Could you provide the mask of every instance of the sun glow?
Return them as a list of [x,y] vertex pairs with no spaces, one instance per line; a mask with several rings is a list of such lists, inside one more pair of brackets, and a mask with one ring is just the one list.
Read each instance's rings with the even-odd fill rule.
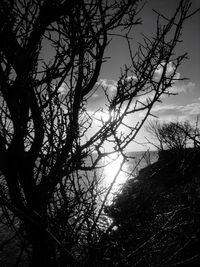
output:
[[98,111],[96,114],[96,118],[99,124],[101,124],[107,122],[109,120],[110,116],[108,112],[101,110],[103,111]]

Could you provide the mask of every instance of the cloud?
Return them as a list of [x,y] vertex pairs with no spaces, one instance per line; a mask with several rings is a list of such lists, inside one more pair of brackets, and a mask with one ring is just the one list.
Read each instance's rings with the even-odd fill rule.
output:
[[[162,74],[166,63],[164,62],[160,64],[155,71],[156,76],[157,75],[160,75],[161,77]],[[166,73],[168,74],[168,75],[173,73],[174,68],[173,67],[172,62],[169,62],[167,65]]]
[[97,86],[101,86],[108,90],[110,92],[115,92],[117,89],[117,82],[115,80],[101,79],[96,83]]
[[104,90],[106,90],[106,94],[111,98],[114,96],[117,90],[117,82],[114,80],[105,79],[101,79],[97,82],[96,83],[96,90],[92,96],[91,99],[88,100],[88,105],[89,109],[94,110],[94,111],[105,106],[107,104],[107,100],[108,101]]
[[137,80],[137,77],[134,75],[130,76],[128,76],[124,79],[122,79],[118,81],[106,79],[100,79],[96,84],[97,86],[101,86],[108,90],[108,92],[113,93],[115,93],[117,90],[118,83],[125,84],[125,83],[128,84],[130,83],[131,85],[132,82]]
[[188,116],[186,115],[181,115],[172,114],[168,115],[165,115],[159,118],[159,120],[162,122],[166,122],[164,123],[168,122],[168,123],[172,122],[176,122],[180,121],[178,122],[186,121],[188,120]]
[[185,90],[190,92],[195,88],[196,84],[193,82],[188,82],[185,86]]
[[122,85],[127,84],[132,84],[133,80],[134,82],[138,80],[136,76],[134,75],[130,75],[132,76],[128,76],[124,79],[120,80],[120,82]]
[[164,112],[172,110],[170,111],[179,110],[184,106],[178,106],[174,104],[171,104],[167,105],[157,105],[153,107],[152,111],[155,112]]
[[[167,105],[165,104],[156,104],[152,110],[152,114],[161,118],[171,117],[176,118],[189,119],[193,120],[196,115],[200,113],[200,104],[196,103],[197,99],[193,103],[189,103],[185,106],[181,104],[172,103]],[[106,107],[107,99],[104,92],[105,88],[110,98],[112,98],[116,92],[118,83],[114,80],[108,79],[101,79],[96,83],[97,89],[92,96],[92,97],[88,102],[88,108],[94,111],[98,109],[104,108]],[[189,81],[190,82],[180,81],[176,81],[173,86],[169,89],[171,93],[186,94],[192,92],[196,86],[195,82]],[[151,92],[147,95],[139,96],[135,99],[143,103],[147,103],[147,99],[152,99],[154,96],[154,92]],[[124,81],[131,82],[137,80],[135,76],[128,76]],[[172,62],[169,65],[167,70],[169,75],[174,69]],[[161,69],[164,67],[160,67],[157,71],[157,73],[161,73]],[[129,107],[132,108],[135,106],[135,102]],[[142,105],[138,103],[137,107]],[[139,117],[143,115],[138,113]],[[166,94],[161,97],[166,97]],[[200,96],[198,100],[200,101]]]
[[184,112],[189,115],[199,115],[200,113],[200,103],[196,102],[196,103],[187,104],[185,107],[181,108],[181,112],[185,113]]
[[[104,89],[108,88],[108,84],[110,85],[106,79],[101,79],[96,83],[96,87],[94,92],[91,96],[87,101],[87,108],[93,112],[99,109],[100,108],[104,107],[107,102],[107,97],[106,99],[105,93],[103,89],[104,87]],[[112,94],[113,93],[108,91],[109,96],[112,95]],[[112,90],[114,89],[110,86],[108,90]]]
[[173,104],[165,105],[158,105],[154,106],[152,110],[152,114],[156,115],[160,119],[166,121],[183,121],[188,120],[192,122],[194,122],[195,121],[197,116],[200,115],[200,103],[198,102],[194,102],[186,105],[177,105]]
[[154,112],[164,113],[168,111],[171,111],[172,113],[176,112],[185,113],[188,115],[195,115],[200,114],[200,103],[196,102],[195,103],[191,103],[184,106],[182,105],[168,104],[170,105],[157,105],[151,110]]
[[[165,65],[166,65],[166,62],[162,62],[156,69],[154,73],[155,75],[154,74],[154,79],[159,81],[163,73]],[[173,75],[175,70],[175,66],[174,66],[173,62],[169,62],[167,65],[166,70],[166,77],[169,77]],[[176,72],[173,78],[176,79],[180,79],[180,73],[177,72],[177,74]]]
[[179,82],[179,83],[174,84],[170,90],[171,93],[179,94],[180,93],[191,93],[194,89],[196,85],[194,82],[190,82],[186,83]]
[[92,95],[92,98],[98,98],[99,96],[99,94],[95,93]]

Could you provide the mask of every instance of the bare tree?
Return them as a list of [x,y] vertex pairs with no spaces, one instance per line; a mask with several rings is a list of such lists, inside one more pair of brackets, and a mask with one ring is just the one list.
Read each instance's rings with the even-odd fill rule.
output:
[[[150,120],[145,128],[148,133],[150,134],[153,139],[153,141],[149,140],[151,139],[146,138],[148,142],[159,150],[163,150],[164,149],[163,145],[163,140],[161,134],[160,135],[162,126],[161,123],[160,124],[159,120]],[[158,141],[158,145],[157,143]]]
[[[189,13],[191,3],[187,0],[182,0],[172,18],[166,18],[159,14],[156,35],[153,39],[144,38],[144,44],[140,45],[137,54],[133,56],[131,48],[130,29],[140,21],[136,19],[138,0],[105,1],[91,0],[72,1],[2,0],[0,4],[0,93],[0,115],[0,155],[1,185],[5,187],[0,196],[1,203],[22,222],[25,238],[31,245],[31,266],[55,266],[59,263],[75,265],[88,253],[90,247],[99,240],[100,227],[98,223],[105,201],[100,208],[96,206],[98,175],[96,171],[99,167],[102,159],[110,153],[120,153],[126,160],[125,149],[129,143],[133,141],[149,115],[153,105],[164,94],[171,94],[170,88],[177,79],[176,72],[186,54],[174,56],[174,50],[180,39],[182,24],[194,13]],[[128,42],[132,66],[123,68],[114,96],[110,96],[106,89],[108,120],[100,120],[101,127],[92,135],[87,136],[96,114],[91,115],[86,107],[96,86],[102,65],[105,60],[104,53],[112,35],[121,29]],[[143,119],[131,125],[126,123],[126,117],[141,111],[145,112]],[[114,149],[108,153],[103,148],[107,141]],[[172,72],[168,72],[169,63],[173,65]],[[44,49],[48,50],[50,55],[44,56]],[[166,23],[161,27],[161,19]],[[79,252],[86,247],[84,254]]]
[[[164,124],[163,125],[160,131],[160,135],[162,136],[163,142],[167,147],[169,149],[181,150],[186,148],[188,144],[189,140],[188,136],[189,134],[191,135],[193,131],[193,129],[191,125],[187,122],[186,121],[184,122],[178,122],[174,123]],[[187,132],[188,134],[188,135],[184,133]],[[182,130],[183,128],[184,130],[184,131]]]
[[[192,146],[197,147],[199,142],[198,139],[199,134],[197,133],[199,132],[198,127],[198,119],[195,127],[188,122],[189,121],[179,122],[162,123],[157,120],[153,120],[155,121],[150,121],[146,129],[153,137],[155,140],[156,138],[156,144],[154,141],[154,143],[149,140],[148,141],[160,150],[169,149],[178,151],[184,149],[189,146],[191,147]],[[156,145],[157,141],[160,144]]]
[[181,124],[177,124],[177,126],[179,129],[179,131],[182,131],[185,136],[185,138],[189,140],[191,144],[192,143],[193,143],[193,147],[196,148],[198,148],[200,145],[200,134],[199,121],[199,117],[198,115],[195,123],[196,124],[192,126],[187,120],[182,126]]

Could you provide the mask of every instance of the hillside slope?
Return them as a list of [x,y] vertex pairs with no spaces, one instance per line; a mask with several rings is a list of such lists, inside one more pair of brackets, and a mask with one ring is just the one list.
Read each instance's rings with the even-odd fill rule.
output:
[[116,226],[111,235],[111,239],[115,246],[107,252],[107,257],[113,259],[113,266],[199,266],[200,260],[200,153],[199,149],[188,149],[180,151],[162,151],[159,155],[159,160],[155,163],[141,170],[136,178],[128,181],[120,195],[118,195],[113,204],[107,208],[107,213],[113,220]]

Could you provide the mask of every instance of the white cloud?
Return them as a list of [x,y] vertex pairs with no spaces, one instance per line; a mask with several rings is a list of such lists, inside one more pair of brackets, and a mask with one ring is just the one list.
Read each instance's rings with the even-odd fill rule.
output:
[[157,105],[153,107],[152,111],[155,112],[165,111],[174,110],[179,110],[184,106],[178,106],[174,104],[170,104],[168,105]]
[[100,96],[96,93],[92,95],[92,98],[98,98]]
[[[141,104],[143,107],[143,103],[144,104],[148,104],[148,101],[152,101],[155,95],[155,92],[154,91],[150,91],[152,92],[148,92],[147,94],[141,96],[137,96],[137,100],[139,100],[142,104]],[[135,102],[133,102],[132,105],[135,106]]]
[[[163,75],[162,74],[166,63],[164,62],[160,64],[155,71],[155,75],[156,74],[159,76]],[[174,69],[172,63],[173,62],[169,62],[167,65],[166,73],[169,75],[173,73]]]
[[[184,93],[191,92],[195,86],[196,86],[194,82],[189,82],[185,84],[184,84],[180,82],[173,85],[172,87],[169,91],[173,93]],[[117,88],[117,81],[113,80],[105,79],[100,79],[96,84],[97,86],[101,86],[108,90],[108,94],[109,92],[111,95],[116,92]],[[64,81],[58,89],[58,93],[61,95],[65,95],[68,93],[69,89]],[[126,81],[130,82],[135,81],[137,80],[136,76],[132,75],[134,76],[128,76],[126,79]],[[168,64],[167,71],[170,74],[173,70],[173,63],[171,62]],[[160,66],[155,72],[158,74],[162,72],[163,66],[160,65]],[[99,96],[100,95],[96,93],[91,96],[94,98],[98,98]],[[146,99],[146,96],[145,96],[139,100],[143,101]]]
[[157,105],[153,107],[152,112],[154,114],[158,116],[161,120],[166,121],[183,121],[187,120],[191,121],[191,122],[196,120],[197,115],[200,115],[200,104],[199,102],[195,102],[185,105],[186,106],[180,105],[171,104],[167,105]]
[[96,83],[97,86],[101,86],[105,88],[106,89],[107,89],[111,92],[113,92],[117,90],[117,82],[115,80],[101,79]]
[[127,84],[137,80],[137,77],[134,75],[130,76],[127,76],[126,78],[119,81],[112,80],[106,79],[100,79],[96,84],[97,86],[101,86],[105,88],[106,90],[107,88],[109,92],[112,93],[116,92],[117,88],[119,82],[121,82],[121,84],[124,84],[126,82]]
[[[176,82],[176,83],[172,85],[172,87],[168,89],[169,93],[175,94],[186,93],[191,93],[195,87],[196,85],[196,84],[192,82],[184,83],[180,82]],[[162,96],[165,97],[165,95]]]
[[181,108],[181,112],[185,112],[189,115],[199,115],[200,113],[200,103],[190,103],[192,104],[187,104],[187,105]]
[[[160,80],[162,74],[164,70],[164,68],[166,64],[166,62],[163,62],[156,68],[155,73],[155,80]],[[174,62],[170,62],[167,64],[166,71],[166,76],[169,77],[172,75],[173,75],[175,68],[175,67],[173,63]],[[174,79],[179,79],[180,77],[180,73],[176,73],[174,77]]]
[[168,115],[164,115],[160,117],[160,121],[163,122],[167,123],[168,122],[176,122],[180,121],[179,122],[183,121],[187,121],[188,120],[188,116],[186,115],[179,115],[172,114]]
[[173,86],[172,87],[173,94],[174,93],[191,93],[194,88],[195,88],[196,84],[193,82],[189,82],[185,84],[184,82],[184,84],[180,83]]
[[174,112],[172,111],[177,111],[182,113],[186,113],[188,115],[195,115],[200,114],[200,103],[196,102],[195,103],[191,103],[184,106],[182,105],[168,104],[170,105],[157,105],[153,107],[152,111],[155,112],[164,112],[172,110],[170,111]]
[[128,76],[124,79],[120,81],[122,85],[123,84],[126,83],[126,84],[130,83],[130,85],[133,81],[137,81],[137,77],[134,75],[130,75],[132,76]]
[[195,83],[190,81],[190,83],[189,81],[186,85],[186,89],[189,90],[193,89],[196,85]]

